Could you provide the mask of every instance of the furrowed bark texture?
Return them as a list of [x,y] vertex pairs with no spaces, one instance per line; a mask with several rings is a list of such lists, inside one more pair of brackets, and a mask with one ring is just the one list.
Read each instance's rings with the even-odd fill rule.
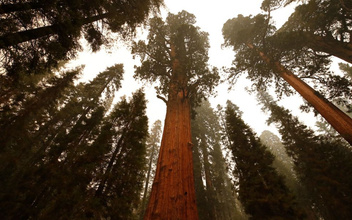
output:
[[[352,145],[352,119],[322,96],[307,84],[296,76],[289,70],[287,69],[278,62],[272,62],[270,58],[266,56],[262,51],[257,51],[263,60],[274,67],[275,71],[288,83],[305,99],[318,111],[347,142]],[[255,49],[253,45],[248,44],[246,45],[252,49]]]
[[153,184],[150,199],[144,218],[146,220],[164,220],[169,219],[190,220],[194,220],[198,219],[198,215],[195,198],[195,192],[193,172],[192,149],[190,119],[190,102],[189,98],[185,96],[183,91],[180,91],[175,84],[170,86],[170,89],[165,123],[156,172],[155,178]]

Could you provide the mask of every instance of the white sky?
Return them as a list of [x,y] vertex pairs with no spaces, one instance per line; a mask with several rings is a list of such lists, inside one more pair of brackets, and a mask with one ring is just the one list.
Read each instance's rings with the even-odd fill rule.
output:
[[[223,65],[229,67],[234,57],[234,52],[229,48],[222,49],[221,45],[223,41],[221,29],[223,25],[227,20],[241,14],[246,15],[255,15],[261,12],[260,7],[262,0],[248,0],[244,1],[234,0],[219,0],[215,1],[211,0],[165,0],[166,8],[161,11],[162,16],[166,17],[168,12],[175,13],[185,10],[195,15],[197,19],[196,25],[200,27],[202,31],[208,32],[211,47],[209,51],[210,65],[218,67],[220,70]],[[86,66],[84,72],[86,78],[91,79],[99,72],[104,71],[106,67],[114,65],[116,63],[123,63],[125,72],[123,86],[118,95],[125,94],[128,96],[140,87],[133,78],[134,72],[134,65],[138,64],[139,60],[132,60],[132,56],[129,49],[122,42],[117,42],[118,49],[114,48],[109,51],[103,50],[94,54],[86,50],[80,53],[78,59],[75,64],[80,63]],[[263,130],[270,130],[275,133],[278,134],[274,126],[268,127],[265,122],[268,116],[262,113],[254,97],[250,95],[245,91],[245,87],[250,85],[249,81],[242,77],[230,92],[227,90],[228,86],[223,84],[218,87],[218,96],[209,98],[214,108],[218,104],[225,106],[228,99],[240,107],[240,109],[243,113],[243,120],[253,128],[259,136]],[[147,110],[150,126],[155,120],[159,119],[164,122],[166,106],[162,100],[156,98],[156,94],[153,86],[146,84],[145,89],[148,101]],[[305,118],[305,122],[312,126],[314,122],[312,115],[308,116],[298,110],[298,106],[302,103],[300,97],[295,99],[291,98],[279,103],[292,110],[295,110],[294,114],[299,115],[300,118]],[[293,11],[293,7],[280,9],[272,14],[277,26],[281,26]]]

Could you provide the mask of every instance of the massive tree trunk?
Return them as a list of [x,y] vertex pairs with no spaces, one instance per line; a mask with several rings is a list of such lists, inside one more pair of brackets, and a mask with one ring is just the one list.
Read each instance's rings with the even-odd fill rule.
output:
[[[272,61],[264,52],[258,51],[259,54],[265,62],[272,66],[277,73],[288,83],[321,114],[342,137],[352,145],[352,119],[334,105],[327,100],[321,95],[307,84],[296,76],[289,70],[276,61]],[[253,45],[248,43],[247,46],[252,49],[257,50]]]
[[174,219],[191,220],[198,219],[198,214],[196,204],[193,170],[192,151],[190,117],[190,100],[184,92],[179,90],[177,85],[171,83],[167,108],[165,123],[155,178],[153,184],[149,203],[144,218],[146,220],[159,220]]

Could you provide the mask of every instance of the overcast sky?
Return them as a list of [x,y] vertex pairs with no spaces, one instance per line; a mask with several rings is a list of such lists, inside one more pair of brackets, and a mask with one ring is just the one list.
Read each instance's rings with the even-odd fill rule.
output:
[[[165,8],[161,10],[161,16],[166,17],[168,12],[175,13],[185,10],[195,15],[197,19],[196,25],[200,27],[202,31],[208,32],[210,41],[209,60],[210,65],[220,68],[224,66],[229,67],[234,57],[234,52],[229,48],[222,48],[223,39],[221,30],[223,25],[227,20],[241,14],[246,15],[255,15],[261,12],[260,8],[261,0],[248,0],[244,1],[234,0],[219,0],[215,1],[211,0],[165,0]],[[92,53],[86,50],[80,53],[76,63],[85,65],[84,75],[86,79],[91,79],[99,72],[103,71],[107,66],[111,66],[117,63],[123,63],[125,72],[123,86],[118,95],[125,94],[128,96],[134,91],[140,87],[133,78],[134,70],[134,65],[138,64],[140,60],[133,60],[128,47],[121,42],[116,42],[116,47],[109,50],[103,50],[97,53]],[[218,88],[218,96],[209,98],[214,108],[219,104],[224,106],[228,99],[240,107],[240,109],[243,113],[243,119],[260,135],[262,131],[267,129],[278,134],[274,126],[268,127],[265,122],[268,116],[263,114],[257,104],[255,97],[248,94],[245,90],[246,86],[250,86],[250,82],[243,76],[231,91],[228,91],[228,85],[220,85]],[[164,122],[166,106],[163,101],[156,98],[156,94],[153,86],[146,84],[145,89],[148,101],[147,112],[151,124],[158,119]],[[286,7],[278,10],[272,13],[277,27],[282,25],[293,11],[293,7]],[[291,109],[296,109],[295,114],[299,114],[303,118],[304,114],[299,113],[297,109],[300,103],[301,98],[296,98],[294,102],[290,98],[280,103]],[[306,122],[310,125],[314,124],[311,116],[309,117],[304,117]],[[146,30],[142,34],[147,34]]]

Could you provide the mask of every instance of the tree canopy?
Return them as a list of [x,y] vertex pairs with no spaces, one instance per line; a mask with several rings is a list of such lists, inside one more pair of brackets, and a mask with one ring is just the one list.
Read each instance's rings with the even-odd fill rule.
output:
[[350,197],[351,191],[351,180],[350,175],[345,175],[351,172],[351,159],[352,153],[350,147],[330,139],[323,136],[316,136],[313,131],[303,124],[286,109],[278,105],[268,94],[263,93],[258,96],[265,110],[269,111],[271,115],[268,121],[270,123],[275,123],[280,133],[287,152],[294,162],[296,171],[300,181],[307,189],[313,202],[318,210],[319,214],[325,219],[346,219],[350,218],[351,214],[349,207],[351,203]]
[[228,101],[225,113],[227,136],[229,144],[227,147],[231,150],[233,160],[235,163],[234,175],[236,178],[236,184],[238,188],[239,198],[243,205],[247,214],[251,215],[250,219],[298,219],[304,217],[304,213],[296,207],[296,203],[293,196],[286,186],[283,177],[279,175],[273,167],[274,156],[264,146],[255,135],[251,129],[241,118],[241,113],[236,105]]
[[145,21],[150,13],[158,8],[162,5],[162,0],[156,0],[118,1],[113,0],[91,1],[78,0],[70,1],[61,0],[47,1],[27,1],[23,2],[11,1],[6,0],[1,2],[0,11],[0,54],[2,58],[1,67],[6,69],[7,75],[17,78],[21,75],[46,72],[53,67],[57,67],[59,61],[73,59],[81,46],[80,38],[84,36],[93,51],[97,51],[103,45],[105,45],[117,38],[107,33],[119,33],[123,35],[133,32],[137,26]]
[[[214,94],[220,81],[219,70],[209,64],[210,35],[199,28],[195,15],[185,11],[158,17],[159,8],[164,5],[162,0],[1,0],[0,7],[0,210],[2,219],[143,219],[147,220],[188,219],[228,220],[233,219],[352,219],[352,112],[352,3],[346,0],[315,0],[301,1],[283,26],[277,29],[272,16],[274,11],[297,0],[264,0],[261,5],[262,13],[246,16],[240,14],[226,22],[222,28],[224,46],[233,48],[235,55],[232,66],[224,67],[224,81],[229,81],[232,87],[236,88],[235,80],[244,73],[251,82],[250,93],[256,90],[264,113],[268,113],[268,124],[275,124],[281,138],[266,130],[259,138],[245,121],[240,108],[231,102],[243,97],[232,97],[224,111],[220,106],[216,113],[207,99]],[[99,73],[89,72],[95,76],[89,81],[84,81],[85,76],[81,78],[83,67],[68,69],[66,63],[73,60],[83,48],[95,52],[120,43],[128,43],[131,54],[139,59],[133,73],[124,71],[124,64],[116,64]],[[147,101],[143,89],[137,89],[130,97],[118,96],[125,74],[134,74],[134,78],[155,85],[157,97],[167,104],[163,132],[161,120],[156,121],[148,134]],[[306,101],[301,110],[308,110],[312,107],[326,119],[318,118],[317,129],[311,129],[268,94],[274,90],[280,99],[297,91]],[[339,65],[341,73],[329,69],[336,58],[344,60]],[[142,26],[148,28],[147,36],[136,35]]]
[[169,92],[171,83],[180,90],[184,91],[186,96],[192,99],[192,103],[196,104],[203,98],[207,97],[217,84],[219,77],[215,68],[210,69],[207,63],[208,59],[208,51],[209,47],[208,34],[202,31],[194,25],[196,21],[195,16],[185,11],[183,11],[175,15],[170,13],[164,22],[159,16],[149,20],[149,31],[147,44],[143,41],[135,42],[133,47],[132,52],[140,57],[142,65],[136,68],[135,78],[146,80],[152,82],[158,81],[157,92],[160,95],[167,96]]

